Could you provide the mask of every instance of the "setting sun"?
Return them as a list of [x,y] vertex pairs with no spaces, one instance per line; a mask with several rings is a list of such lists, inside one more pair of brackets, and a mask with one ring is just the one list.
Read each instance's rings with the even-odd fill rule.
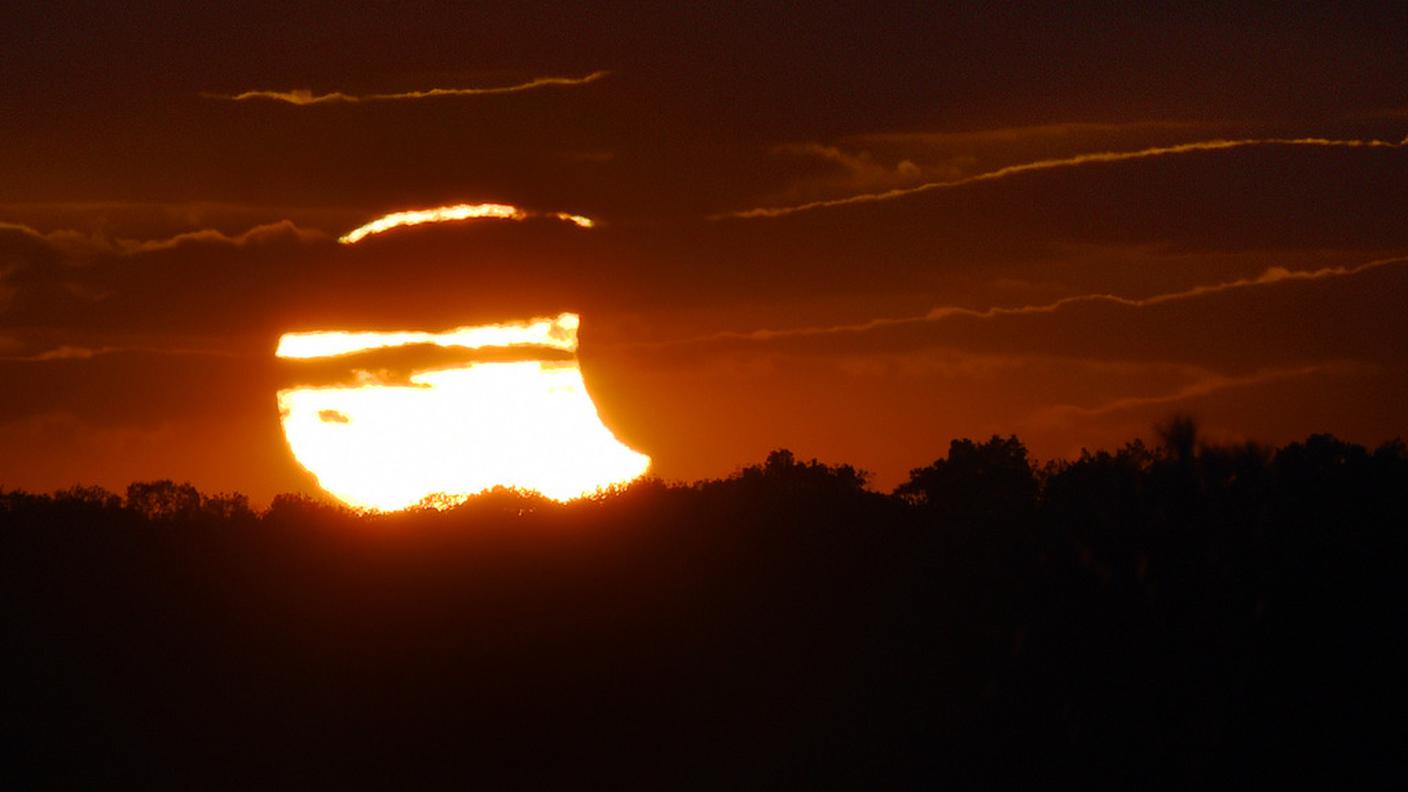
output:
[[[601,422],[575,359],[553,359],[483,362],[412,372],[406,381],[388,382],[376,372],[352,368],[353,382],[329,387],[302,386],[279,391],[278,400],[284,433],[297,460],[317,477],[322,487],[351,506],[384,510],[406,508],[432,495],[445,495],[451,503],[498,485],[536,491],[552,499],[565,500],[637,478],[647,470],[651,459],[621,444]],[[324,359],[371,350],[419,344],[477,350],[576,351],[577,315],[566,314],[520,323],[459,328],[443,333],[292,333],[282,337],[277,355],[290,360]]]
[[1408,1],[1250,3],[624,3],[55,3],[7,3],[0,36],[0,518],[0,599],[5,599],[6,745],[0,788],[565,787],[990,788],[1193,788],[1304,783],[1347,789],[1405,788],[1403,615],[1408,574]]

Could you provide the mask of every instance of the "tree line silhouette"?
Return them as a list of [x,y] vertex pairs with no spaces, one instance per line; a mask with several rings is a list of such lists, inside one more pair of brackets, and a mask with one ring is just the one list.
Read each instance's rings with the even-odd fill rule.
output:
[[1388,787],[1403,779],[1408,449],[1398,440],[1371,450],[1322,434],[1282,447],[1200,444],[1193,421],[1178,417],[1159,428],[1158,440],[1036,466],[1017,437],[959,441],[888,495],[867,489],[867,473],[778,451],[726,478],[685,485],[648,480],[570,504],[500,489],[448,508],[363,515],[301,495],[282,495],[258,512],[239,494],[206,495],[173,481],[133,483],[123,497],[89,486],[44,495],[0,490],[0,538],[8,682],[4,714],[10,787],[27,778],[59,785],[180,783],[247,788],[253,783],[395,785],[465,781],[496,786],[615,783],[846,786],[899,782],[975,786],[1072,780],[1129,786],[1217,786],[1287,780]]

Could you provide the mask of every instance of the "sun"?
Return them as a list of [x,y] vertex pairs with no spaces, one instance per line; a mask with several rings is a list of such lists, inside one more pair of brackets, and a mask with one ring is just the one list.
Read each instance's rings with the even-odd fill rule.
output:
[[[504,324],[463,327],[444,332],[317,332],[284,334],[276,354],[282,359],[316,364],[346,360],[349,375],[334,385],[302,385],[277,392],[283,432],[296,459],[317,477],[321,487],[351,506],[379,510],[398,510],[442,494],[441,503],[452,503],[499,485],[535,491],[555,500],[566,500],[636,479],[648,470],[650,458],[623,445],[601,421],[575,357],[579,318],[566,312],[558,316]],[[416,345],[483,352],[486,359],[414,370],[401,378],[354,366],[356,355]]]

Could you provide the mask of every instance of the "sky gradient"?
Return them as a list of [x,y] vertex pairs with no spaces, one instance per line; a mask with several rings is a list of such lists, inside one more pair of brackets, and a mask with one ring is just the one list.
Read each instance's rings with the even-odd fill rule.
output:
[[[1408,433],[1408,5],[1351,3],[1179,14],[1108,4],[1045,11],[993,4],[902,16],[866,4],[662,12],[614,5],[576,12],[526,5],[447,8],[407,2],[358,12],[341,3],[265,12],[144,4],[107,15],[49,2],[17,10],[0,34],[0,486],[39,489],[170,477],[255,498],[316,486],[292,458],[280,431],[275,394],[294,375],[273,354],[282,333],[307,330],[426,330],[577,312],[582,373],[607,425],[669,480],[724,475],[778,447],[871,470],[887,489],[959,438],[1018,433],[1038,458],[1069,456],[1136,436],[1173,411],[1195,414],[1213,439],[1281,442],[1320,430],[1370,444]],[[400,227],[344,245],[337,238],[388,212],[481,202],[519,207],[529,216]],[[588,229],[557,214],[592,218]]]

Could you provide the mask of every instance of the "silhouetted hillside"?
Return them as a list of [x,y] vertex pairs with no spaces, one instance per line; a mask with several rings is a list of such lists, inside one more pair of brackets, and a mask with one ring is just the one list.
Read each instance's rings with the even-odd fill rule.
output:
[[264,785],[695,786],[1047,785],[1067,779],[1131,786],[1201,787],[1295,780],[1323,786],[1387,786],[1403,781],[1403,632],[1408,616],[1408,452],[1400,441],[1370,451],[1320,434],[1284,448],[1200,446],[1191,422],[1173,420],[1154,449],[1140,443],[1035,467],[1017,438],[959,442],[890,495],[867,491],[865,473],[776,453],[728,478],[685,486],[646,480],[605,496],[566,505],[501,490],[450,509],[363,516],[300,496],[282,496],[258,513],[239,495],[206,495],[171,481],[133,484],[124,497],[84,487],[48,495],[0,492],[0,584],[5,602],[7,788],[26,780],[89,788],[175,783],[202,788]]

